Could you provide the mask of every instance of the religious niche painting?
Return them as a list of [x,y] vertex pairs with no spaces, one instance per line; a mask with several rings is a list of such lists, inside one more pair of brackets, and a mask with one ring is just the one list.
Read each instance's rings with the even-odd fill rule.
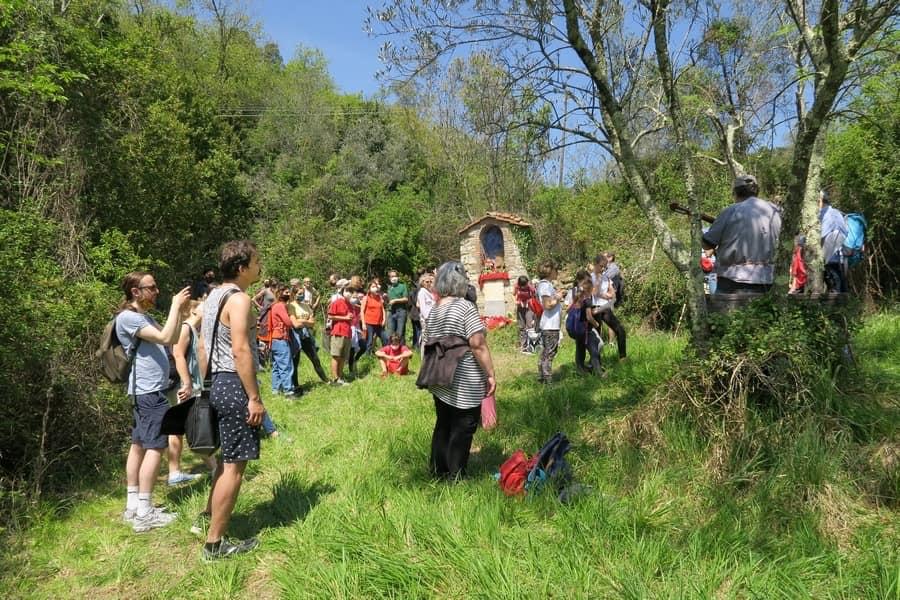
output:
[[478,306],[484,316],[506,316],[512,313],[515,305],[512,296],[512,283],[520,276],[527,274],[513,229],[532,226],[516,215],[496,212],[489,212],[459,230],[461,262],[465,267],[471,283],[479,289]]

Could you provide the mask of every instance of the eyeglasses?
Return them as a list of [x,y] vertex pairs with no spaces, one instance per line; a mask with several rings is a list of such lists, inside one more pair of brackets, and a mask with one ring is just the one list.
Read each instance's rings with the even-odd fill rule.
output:
[[139,286],[138,289],[147,289],[153,291],[158,291],[159,287],[155,284],[151,285]]

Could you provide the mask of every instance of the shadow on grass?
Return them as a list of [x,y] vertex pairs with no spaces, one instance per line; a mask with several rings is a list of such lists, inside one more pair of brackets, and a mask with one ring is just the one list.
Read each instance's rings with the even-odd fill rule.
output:
[[333,486],[319,482],[305,483],[297,472],[284,473],[272,489],[272,498],[268,501],[255,505],[249,513],[235,512],[230,528],[238,538],[256,535],[260,530],[287,526],[304,519],[323,497],[336,491]]
[[[490,433],[476,432],[467,472],[470,479],[480,479],[494,474],[515,449],[522,448],[529,454],[536,452],[557,431],[563,431],[577,448],[584,422],[599,424],[617,413],[640,404],[663,378],[655,363],[619,362],[614,359],[605,363],[607,376],[600,377],[578,372],[571,360],[555,365],[553,383],[545,385],[537,383],[537,369],[500,382],[497,404],[499,427]],[[431,428],[427,430],[399,436],[388,452],[391,473],[383,475],[400,487],[419,487],[434,482],[427,470]]]

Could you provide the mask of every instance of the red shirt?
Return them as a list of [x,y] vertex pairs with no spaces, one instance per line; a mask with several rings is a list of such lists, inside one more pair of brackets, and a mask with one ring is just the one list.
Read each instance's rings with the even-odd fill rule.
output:
[[535,295],[535,290],[533,286],[529,284],[523,288],[520,288],[517,283],[514,288],[516,301],[519,306],[527,307],[529,299]]
[[804,287],[807,281],[807,274],[805,264],[803,260],[801,247],[796,247],[794,253],[790,269],[790,276],[795,279],[795,287],[800,288]]
[[[347,299],[342,296],[336,299],[329,305],[328,312],[329,316],[351,316],[351,308]],[[351,337],[351,328],[350,321],[346,320],[333,320],[331,330],[331,335],[337,337]]]
[[[389,344],[380,350],[389,357],[399,356],[403,353],[409,351],[408,347],[402,344],[395,350],[393,346]],[[401,369],[401,361],[398,359],[388,360],[388,371],[394,373],[406,374],[407,369]]]
[[368,293],[365,298],[365,311],[363,316],[363,320],[366,325],[383,325],[384,309],[384,302],[381,294],[377,294]]
[[283,302],[277,302],[271,307],[272,323],[272,339],[281,340],[287,339],[288,333],[292,328],[292,324],[287,311],[287,305]]

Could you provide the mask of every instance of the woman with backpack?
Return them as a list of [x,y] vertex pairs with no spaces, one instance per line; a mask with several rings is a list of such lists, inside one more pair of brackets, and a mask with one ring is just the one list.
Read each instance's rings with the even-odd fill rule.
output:
[[135,532],[143,532],[170,524],[177,515],[152,507],[152,492],[160,467],[163,450],[168,447],[167,435],[159,435],[161,423],[169,404],[166,394],[169,384],[170,368],[166,347],[177,343],[180,332],[180,312],[190,298],[190,286],[184,288],[173,296],[166,325],[161,327],[147,312],[155,306],[160,291],[151,273],[138,271],[127,274],[122,283],[124,298],[120,311],[115,320],[115,332],[127,356],[133,357],[126,390],[133,400],[133,419],[132,440],[126,464],[127,500],[122,520],[131,524]]
[[[465,475],[473,436],[481,419],[481,401],[495,393],[496,385],[492,360],[485,335],[486,330],[476,307],[465,298],[469,281],[463,265],[457,262],[446,262],[438,268],[434,286],[440,299],[429,311],[423,333],[424,356],[417,383],[418,387],[427,387],[433,396],[436,414],[429,465],[433,475],[443,479],[454,480]],[[430,291],[430,282],[422,289]]]

